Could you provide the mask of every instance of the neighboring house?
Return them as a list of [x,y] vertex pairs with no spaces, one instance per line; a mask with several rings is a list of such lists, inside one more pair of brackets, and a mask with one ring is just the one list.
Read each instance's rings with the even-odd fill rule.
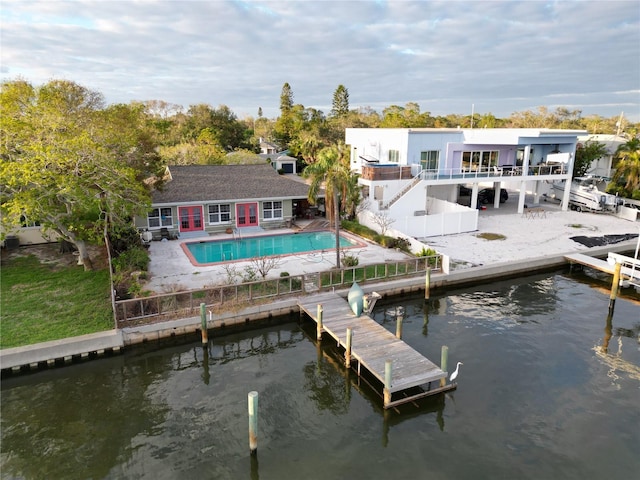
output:
[[[578,136],[587,133],[582,130],[524,129],[508,129],[358,128],[347,128],[345,134],[345,143],[350,146],[351,169],[359,174],[365,208],[360,217],[361,222],[373,228],[378,224],[375,219],[383,216],[393,221],[393,228],[409,237],[418,238],[477,230],[477,212],[478,192],[483,188],[493,188],[496,193],[493,208],[499,208],[501,187],[517,192],[518,212],[523,213],[525,206],[525,195],[532,195],[536,204],[551,183],[566,180],[566,194],[561,209],[568,210],[568,194]],[[470,207],[457,203],[461,185],[467,186],[471,191]]]
[[610,134],[594,134],[590,135],[582,135],[578,136],[578,143],[582,144],[590,142],[603,144],[606,150],[606,155],[592,162],[586,174],[596,177],[603,177],[607,179],[611,178],[614,172],[613,165],[613,160],[618,147],[628,142],[628,139],[622,136]]
[[152,208],[147,217],[135,219],[135,226],[140,229],[147,229],[152,232],[155,238],[160,238],[163,233],[173,238],[177,236],[192,236],[248,227],[277,228],[290,225],[293,219],[309,215],[309,205],[307,199],[309,188],[306,184],[278,174],[271,165],[206,165],[172,166],[168,168],[169,179],[163,188],[152,193]]
[[297,159],[289,156],[285,154],[280,154],[274,158],[276,159],[272,159],[271,164],[276,171],[281,172],[285,174],[297,174]]
[[7,234],[2,242],[2,248],[15,248],[19,246],[40,244],[58,241],[59,236],[56,232],[50,231],[44,232],[39,222],[28,221],[25,217],[21,217],[21,227]]
[[275,144],[267,141],[264,141],[261,137],[260,140],[259,145],[261,153],[262,154],[269,155],[273,155],[278,153],[280,151],[279,147]]

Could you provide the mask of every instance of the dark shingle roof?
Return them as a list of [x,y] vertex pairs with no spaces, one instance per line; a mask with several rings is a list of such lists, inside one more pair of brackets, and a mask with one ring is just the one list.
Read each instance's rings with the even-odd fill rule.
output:
[[171,178],[161,190],[155,191],[152,195],[152,201],[153,205],[216,201],[256,200],[263,199],[306,198],[310,186],[278,174],[270,164],[263,165],[203,165],[173,166],[169,167]]

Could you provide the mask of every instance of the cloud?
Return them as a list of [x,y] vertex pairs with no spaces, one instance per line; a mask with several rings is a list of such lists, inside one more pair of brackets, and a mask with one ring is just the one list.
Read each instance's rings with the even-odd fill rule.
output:
[[351,107],[368,106],[377,109],[414,102],[433,114],[470,113],[472,103],[476,112],[506,117],[514,112],[545,106],[551,109],[562,106],[608,117],[617,116],[623,110],[634,121],[640,121],[640,9],[635,1],[590,2],[478,1],[465,2],[355,1],[160,1],[82,1],[30,2],[3,0],[0,63],[3,80],[21,76],[38,85],[54,78],[67,78],[103,93],[108,102],[159,99],[185,106],[200,103],[229,106],[238,116],[255,115],[261,106],[266,116],[277,117],[282,84],[291,84],[295,102],[329,112],[334,91],[340,83],[349,89]]

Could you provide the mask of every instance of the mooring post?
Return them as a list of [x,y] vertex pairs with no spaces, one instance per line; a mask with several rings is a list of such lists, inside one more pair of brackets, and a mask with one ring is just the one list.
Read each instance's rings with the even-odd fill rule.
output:
[[[448,346],[443,345],[441,348],[441,370],[445,372],[446,373],[447,372],[448,364]],[[446,377],[440,379],[440,386],[443,387],[446,385]]]
[[427,267],[426,271],[425,280],[425,300],[428,300],[430,297],[430,285],[431,267]]
[[619,287],[620,281],[621,267],[621,263],[617,262],[615,264],[611,290],[610,296],[609,307],[609,314],[613,314],[616,299]]
[[351,327],[347,327],[346,334],[346,339],[345,362],[345,366],[350,369],[351,364],[351,360],[352,338],[352,329]]
[[383,400],[385,408],[391,401],[391,393],[390,388],[391,390],[392,374],[392,360],[388,358],[385,362],[385,378],[383,396]]
[[249,437],[250,453],[255,456],[257,450],[258,418],[258,391],[251,391],[248,395],[248,402],[249,424]]
[[322,338],[323,320],[322,321],[323,313],[323,309],[322,304],[318,304],[317,307],[317,339],[319,342]]
[[202,344],[207,346],[208,342],[207,322],[206,315],[206,304],[204,303],[200,303],[201,329]]
[[399,339],[403,338],[402,337],[402,328],[403,318],[403,314],[400,310],[400,312],[396,312],[398,313],[396,317],[396,337]]

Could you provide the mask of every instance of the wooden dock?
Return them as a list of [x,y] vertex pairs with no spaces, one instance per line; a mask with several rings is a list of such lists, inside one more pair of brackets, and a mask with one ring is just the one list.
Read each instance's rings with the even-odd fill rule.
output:
[[625,281],[636,286],[640,286],[640,261],[632,258],[617,254],[609,253],[611,261],[607,261],[581,254],[573,254],[565,255],[565,259],[572,264],[576,263],[596,270],[614,275],[615,265],[616,262],[621,264],[621,280]]
[[[347,350],[347,328],[352,330],[351,349],[351,360],[356,362],[356,371],[360,376],[362,366],[384,386],[384,408],[388,408],[456,388],[456,384],[440,384],[441,379],[446,379],[447,373],[368,316],[364,314],[358,317],[353,312],[349,306],[346,299],[334,293],[323,293],[298,299],[298,304],[302,311],[318,323],[318,305],[322,305],[322,332],[326,332],[337,341],[338,346]],[[385,387],[385,372],[389,359],[391,363],[391,381],[389,387]],[[437,382],[432,389],[432,382]]]

